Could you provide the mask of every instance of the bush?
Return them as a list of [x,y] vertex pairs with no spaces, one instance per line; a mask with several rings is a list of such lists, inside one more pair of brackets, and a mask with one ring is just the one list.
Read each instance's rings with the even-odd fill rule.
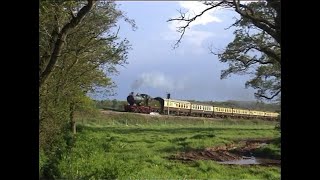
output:
[[48,160],[48,159],[43,150],[41,149],[39,152],[39,174],[40,178],[42,176],[44,167]]

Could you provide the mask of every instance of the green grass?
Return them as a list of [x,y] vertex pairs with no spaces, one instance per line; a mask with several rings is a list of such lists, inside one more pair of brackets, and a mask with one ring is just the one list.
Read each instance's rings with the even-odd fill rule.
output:
[[271,142],[271,143],[267,145],[255,150],[254,154],[257,156],[262,155],[265,157],[267,157],[277,159],[281,159],[281,141],[280,137],[275,139]]
[[[194,120],[184,118],[170,117],[161,119],[161,118],[149,116],[143,116],[132,114],[119,114],[115,115],[100,115],[93,117],[78,116],[78,132],[74,146],[70,151],[65,153],[59,164],[59,168],[62,178],[71,179],[280,179],[280,167],[252,166],[237,166],[221,165],[213,161],[200,161],[189,163],[184,163],[176,161],[168,160],[167,157],[181,151],[186,151],[194,149],[200,149],[230,143],[237,139],[266,137],[275,138],[279,137],[280,133],[274,129],[275,123],[255,120],[247,121],[243,120],[239,121],[229,120],[215,121],[198,119]],[[277,152],[281,150],[273,143],[271,148]]]

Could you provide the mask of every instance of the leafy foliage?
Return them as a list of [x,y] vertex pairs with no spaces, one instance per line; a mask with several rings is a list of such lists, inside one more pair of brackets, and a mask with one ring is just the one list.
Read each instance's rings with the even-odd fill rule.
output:
[[212,53],[218,56],[220,62],[226,63],[230,66],[221,72],[221,79],[225,78],[232,74],[254,74],[253,78],[246,82],[246,87],[251,87],[257,90],[255,96],[259,99],[275,100],[279,102],[281,94],[281,15],[280,0],[271,0],[242,3],[238,0],[229,1],[225,0],[220,1],[205,1],[202,3],[208,7],[202,11],[202,12],[191,17],[180,11],[180,17],[167,20],[169,21],[175,21],[184,22],[184,25],[177,27],[177,31],[181,33],[181,35],[175,46],[177,48],[186,30],[193,21],[195,21],[206,12],[218,7],[231,8],[241,16],[241,18],[231,25],[237,29],[234,32],[235,37],[233,42],[229,43],[225,50],[217,53],[211,50]]
[[[40,1],[39,26],[39,36],[40,62],[39,66],[41,83],[40,84],[40,115],[39,143],[42,154],[40,154],[42,158],[41,165],[40,177],[47,178],[55,178],[59,175],[57,167],[62,152],[67,151],[72,145],[74,135],[72,135],[70,129],[75,130],[74,112],[78,110],[94,112],[95,108],[93,102],[87,95],[88,92],[93,92],[98,87],[103,87],[108,89],[112,89],[116,86],[108,76],[113,74],[117,74],[116,65],[126,65],[127,54],[130,49],[128,40],[118,38],[117,20],[123,18],[135,28],[134,21],[127,18],[122,11],[118,10],[115,2],[111,1],[94,1],[88,0],[88,2],[82,1]],[[52,56],[56,56],[56,61],[52,63]],[[65,27],[69,24],[73,24],[71,29]],[[56,46],[61,39],[63,45]],[[53,54],[58,47],[59,51],[58,54]],[[45,72],[49,72],[46,77],[42,76]],[[85,7],[91,8],[84,12]],[[48,70],[49,65],[52,65],[52,69]]]

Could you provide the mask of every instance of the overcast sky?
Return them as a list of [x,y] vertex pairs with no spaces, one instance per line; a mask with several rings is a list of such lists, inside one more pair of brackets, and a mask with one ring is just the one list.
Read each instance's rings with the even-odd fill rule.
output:
[[234,75],[226,79],[220,80],[221,69],[222,70],[227,68],[227,64],[220,63],[216,55],[210,54],[209,48],[212,44],[214,48],[222,49],[234,39],[233,29],[224,30],[233,23],[238,15],[231,10],[226,10],[220,9],[209,11],[196,21],[191,24],[191,28],[187,30],[178,49],[173,50],[173,46],[180,34],[174,29],[180,24],[165,22],[170,18],[179,17],[178,9],[187,10],[191,13],[197,13],[206,7],[202,3],[195,1],[185,1],[181,2],[175,1],[140,1],[136,2],[132,1],[118,1],[119,7],[130,18],[134,19],[138,28],[136,31],[132,31],[131,26],[123,21],[118,21],[121,28],[119,35],[122,38],[128,38],[133,49],[129,51],[128,62],[130,63],[124,67],[119,67],[119,75],[112,77],[117,86],[115,90],[116,96],[109,96],[108,99],[112,99],[125,100],[128,95],[131,91],[148,94],[154,97],[165,97],[166,92],[170,92],[173,99],[191,99],[203,101],[210,100],[216,101],[235,100],[243,100],[247,101],[254,100],[254,92],[253,88],[245,89],[245,83],[249,76],[242,76]]

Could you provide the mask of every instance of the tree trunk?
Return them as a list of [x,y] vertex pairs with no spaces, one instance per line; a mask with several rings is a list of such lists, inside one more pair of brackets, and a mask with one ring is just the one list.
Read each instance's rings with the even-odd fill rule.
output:
[[44,83],[47,78],[52,71],[61,52],[65,42],[67,36],[69,32],[77,26],[82,20],[88,12],[92,9],[94,4],[93,1],[95,0],[88,0],[88,4],[83,7],[77,14],[77,16],[72,18],[62,29],[59,33],[58,32],[57,39],[54,44],[53,51],[50,56],[49,61],[47,65],[41,73],[40,71],[39,80],[39,87],[41,87]]
[[76,135],[76,123],[74,117],[74,107],[75,107],[74,103],[71,103],[70,106],[70,117],[71,129],[74,135],[75,133]]

